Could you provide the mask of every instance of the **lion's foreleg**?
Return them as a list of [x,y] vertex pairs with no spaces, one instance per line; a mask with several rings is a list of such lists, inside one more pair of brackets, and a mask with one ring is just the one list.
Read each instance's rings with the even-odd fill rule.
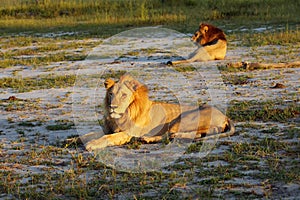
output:
[[125,132],[117,132],[119,133],[108,134],[110,135],[105,135],[98,139],[95,139],[91,141],[86,144],[86,149],[89,150],[93,150],[101,148],[106,148],[104,147],[111,146],[122,145],[127,143],[131,140],[132,136],[129,135]]

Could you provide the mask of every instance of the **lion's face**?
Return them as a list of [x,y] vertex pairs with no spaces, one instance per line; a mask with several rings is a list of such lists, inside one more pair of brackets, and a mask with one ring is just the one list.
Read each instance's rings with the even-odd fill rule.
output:
[[126,84],[116,83],[114,85],[110,87],[107,91],[107,100],[109,112],[110,117],[113,118],[117,119],[122,117],[122,116],[126,111],[129,106],[132,102],[133,100],[132,96],[133,92],[131,90]]
[[199,43],[200,39],[201,41],[201,36],[202,36],[200,31],[198,30],[197,30],[192,37],[191,40],[196,43]]
[[199,26],[199,28],[194,34],[191,39],[192,41],[201,45],[204,46],[213,41],[214,40],[222,40],[226,41],[225,35],[223,31],[220,29],[209,24],[201,23]]
[[122,117],[128,110],[131,105],[133,105],[137,98],[148,98],[147,96],[148,92],[147,87],[146,87],[130,76],[128,75],[123,75],[118,82],[116,82],[108,78],[105,82],[105,86],[107,91],[106,94],[106,108],[108,113],[111,118],[118,119]]
[[200,43],[202,46],[204,42],[203,42],[204,40],[203,39],[208,31],[208,29],[209,29],[207,25],[201,24],[200,24],[199,28],[194,34],[191,39],[192,41],[196,43]]

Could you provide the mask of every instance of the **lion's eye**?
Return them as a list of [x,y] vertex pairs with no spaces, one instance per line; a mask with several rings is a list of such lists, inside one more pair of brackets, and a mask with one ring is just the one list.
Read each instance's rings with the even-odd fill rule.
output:
[[121,97],[124,98],[128,97],[127,96],[127,94],[123,93]]

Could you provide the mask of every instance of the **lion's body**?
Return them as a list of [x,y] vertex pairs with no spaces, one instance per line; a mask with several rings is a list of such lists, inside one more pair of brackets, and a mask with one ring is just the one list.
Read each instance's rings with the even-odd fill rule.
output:
[[196,44],[200,46],[192,53],[190,54],[188,59],[184,60],[179,60],[170,62],[173,64],[177,64],[191,62],[196,62],[214,60],[223,60],[225,57],[227,49],[227,42],[226,37],[224,33],[221,29],[218,28],[213,26],[213,25],[201,23],[198,30],[195,33],[192,37],[192,41],[196,43]]
[[117,83],[109,79],[106,82],[107,93],[104,102],[104,131],[106,135],[98,139],[93,140],[87,143],[87,149],[93,149],[102,148],[107,146],[120,145],[129,142],[132,137],[138,137],[147,142],[157,142],[166,134],[172,137],[191,137],[182,133],[194,132],[193,136],[197,139],[207,135],[214,134],[224,136],[228,136],[234,134],[234,126],[226,116],[216,108],[209,106],[198,107],[188,106],[182,106],[178,104],[173,104],[151,101],[148,97],[148,91],[146,87],[130,76],[126,75],[121,77]]

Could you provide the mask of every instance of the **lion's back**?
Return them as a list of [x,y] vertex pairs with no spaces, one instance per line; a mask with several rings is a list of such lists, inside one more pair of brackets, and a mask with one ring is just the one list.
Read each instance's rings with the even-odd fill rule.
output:
[[204,47],[205,49],[212,58],[212,60],[223,60],[225,58],[227,50],[227,42],[223,40],[219,40],[212,46],[206,46]]

